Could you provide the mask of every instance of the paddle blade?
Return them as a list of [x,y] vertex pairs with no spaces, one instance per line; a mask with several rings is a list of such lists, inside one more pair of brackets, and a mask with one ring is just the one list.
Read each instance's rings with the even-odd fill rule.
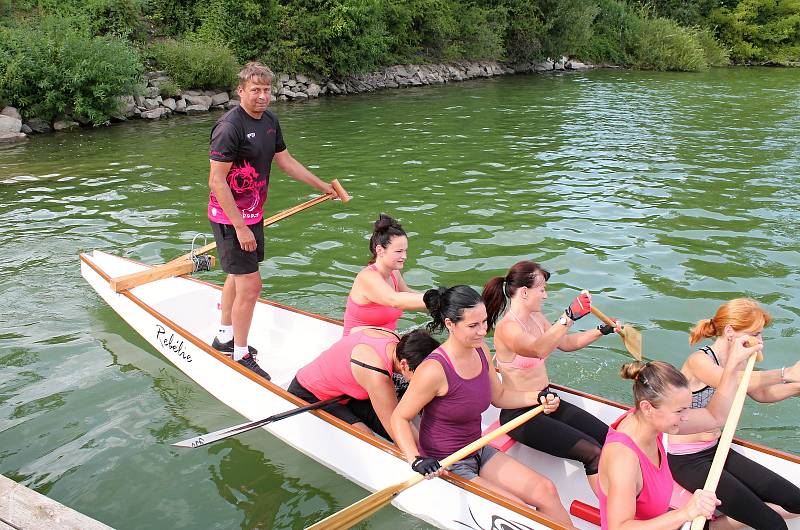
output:
[[620,332],[624,345],[629,352],[636,360],[641,361],[642,359],[642,338],[641,333],[630,325],[625,325]]
[[306,530],[336,530],[346,528],[350,528],[359,522],[368,517],[392,501],[394,497],[412,485],[411,480],[402,483],[396,484],[374,493],[367,497],[306,528]]

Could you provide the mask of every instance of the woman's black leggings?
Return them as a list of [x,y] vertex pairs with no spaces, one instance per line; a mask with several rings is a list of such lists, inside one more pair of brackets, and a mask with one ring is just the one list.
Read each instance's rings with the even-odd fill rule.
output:
[[[557,410],[549,415],[540,414],[508,433],[511,438],[533,448],[558,457],[580,461],[584,465],[587,476],[597,474],[601,449],[606,437],[608,425],[579,407],[562,400]],[[500,423],[505,424],[532,408],[502,410],[500,414]]]
[[[787,523],[777,512],[764,503],[776,504],[793,513],[800,513],[800,488],[769,469],[747,458],[734,450],[730,450],[715,494],[722,502],[718,509],[726,515],[757,530],[778,530],[787,529]],[[710,469],[717,445],[697,453],[682,455],[667,455],[674,480],[690,492],[702,488]]]

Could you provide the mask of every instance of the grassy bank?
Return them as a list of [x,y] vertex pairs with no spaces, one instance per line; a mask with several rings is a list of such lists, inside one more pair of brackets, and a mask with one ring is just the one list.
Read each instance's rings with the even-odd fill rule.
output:
[[116,107],[119,96],[133,93],[144,68],[166,70],[180,88],[228,88],[240,63],[256,58],[285,73],[309,73],[333,78],[393,64],[481,60],[524,62],[565,55],[593,62],[648,69],[695,71],[714,65],[752,61],[794,62],[800,58],[800,0],[771,0],[702,0],[695,2],[660,0],[646,5],[615,0],[294,0],[0,0],[0,103],[14,105],[27,117],[81,116],[96,124],[107,122]]

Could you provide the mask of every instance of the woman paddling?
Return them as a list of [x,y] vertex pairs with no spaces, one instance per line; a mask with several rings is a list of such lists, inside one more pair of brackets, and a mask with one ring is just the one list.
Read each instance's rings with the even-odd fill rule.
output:
[[[434,475],[441,470],[439,461],[481,437],[481,414],[490,405],[513,408],[532,405],[538,401],[539,392],[518,392],[503,387],[489,362],[489,350],[484,340],[487,331],[486,310],[479,294],[468,286],[461,285],[450,288],[431,289],[425,293],[424,299],[432,318],[429,328],[432,333],[447,329],[448,337],[445,343],[420,364],[408,389],[392,415],[391,422],[399,446],[414,470],[424,475]],[[452,465],[450,471],[505,496],[534,506],[551,519],[571,529],[571,521],[563,506],[553,483],[523,464],[487,445],[473,455]],[[422,416],[419,433],[419,448],[414,438],[410,421],[421,412]],[[553,410],[557,404],[551,402],[546,412]]]
[[[734,451],[730,451],[716,493],[721,502],[720,511],[739,522],[758,530],[778,530],[788,528],[784,518],[797,517],[800,513],[800,488],[776,473]],[[729,363],[733,342],[745,334],[755,337],[761,342],[763,329],[771,320],[771,316],[752,299],[738,298],[721,305],[712,318],[699,321],[691,332],[689,341],[691,345],[707,338],[715,339],[712,344],[692,353],[684,364],[681,370],[688,380],[692,395],[692,408],[706,407],[720,383],[724,369]],[[703,486],[711,466],[721,432],[716,430],[688,436],[669,436],[669,463],[676,481],[690,491]],[[769,403],[800,395],[800,362],[788,368],[752,372],[747,391],[749,396],[757,401]]]
[[[664,434],[687,434],[718,428],[724,424],[736,391],[737,381],[736,367],[761,349],[761,344],[747,348],[748,335],[732,341],[731,364],[724,370],[718,391],[706,408],[690,409],[692,398],[686,377],[670,364],[657,361],[645,363],[637,361],[624,365],[619,373],[623,378],[633,380],[634,406],[610,426],[600,460],[599,475],[599,493],[602,530],[673,530],[699,516],[710,518],[719,502],[713,492],[698,489],[686,505],[679,509],[669,511],[673,485],[673,481],[662,440]],[[723,517],[712,522],[712,528],[736,528],[728,518]]]
[[[569,334],[569,330],[574,322],[590,312],[591,299],[588,293],[579,295],[555,323],[551,324],[542,313],[542,303],[547,299],[546,284],[551,274],[534,261],[521,261],[514,265],[505,276],[492,278],[485,286],[482,295],[486,305],[489,329],[497,323],[494,335],[495,361],[502,374],[503,385],[510,389],[526,391],[549,392],[549,381],[545,361],[556,348],[565,351],[575,351],[614,331],[612,326],[602,325],[590,330]],[[555,456],[581,461],[591,487],[597,494],[597,478],[599,458],[608,428],[606,424],[591,414],[570,403],[561,403],[558,410],[547,416],[540,415],[508,433],[510,437],[533,448]],[[500,415],[500,423],[505,424],[527,411],[529,407],[503,409]],[[497,322],[506,307],[505,316]]]
[[340,339],[306,366],[300,369],[288,388],[289,392],[311,403],[342,395],[352,398],[346,403],[325,408],[328,412],[366,433],[374,432],[391,440],[390,416],[397,404],[393,375],[398,374],[409,380],[418,366],[440,343],[423,330],[415,330],[401,337],[388,330],[365,328]]
[[367,267],[361,270],[354,281],[346,303],[343,335],[348,335],[355,328],[366,326],[380,327],[394,331],[404,310],[417,310],[425,308],[421,293],[414,291],[407,286],[400,272],[406,259],[408,246],[408,240],[405,232],[397,221],[382,213],[375,223],[369,246],[372,257]]

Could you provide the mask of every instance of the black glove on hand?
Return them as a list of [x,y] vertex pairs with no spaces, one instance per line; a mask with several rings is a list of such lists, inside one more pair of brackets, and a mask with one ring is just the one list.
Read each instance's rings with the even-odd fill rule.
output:
[[614,332],[615,328],[614,326],[606,324],[601,324],[603,325],[598,325],[597,328],[601,333],[603,336],[608,335]]
[[413,463],[411,465],[412,469],[420,474],[425,475],[435,472],[441,468],[441,466],[438,460],[432,457],[427,457],[417,456]]
[[542,405],[542,398],[547,398],[545,397],[549,395],[554,397],[552,398],[558,397],[558,395],[555,391],[551,390],[548,388],[546,388],[539,393],[537,397],[537,402]]

